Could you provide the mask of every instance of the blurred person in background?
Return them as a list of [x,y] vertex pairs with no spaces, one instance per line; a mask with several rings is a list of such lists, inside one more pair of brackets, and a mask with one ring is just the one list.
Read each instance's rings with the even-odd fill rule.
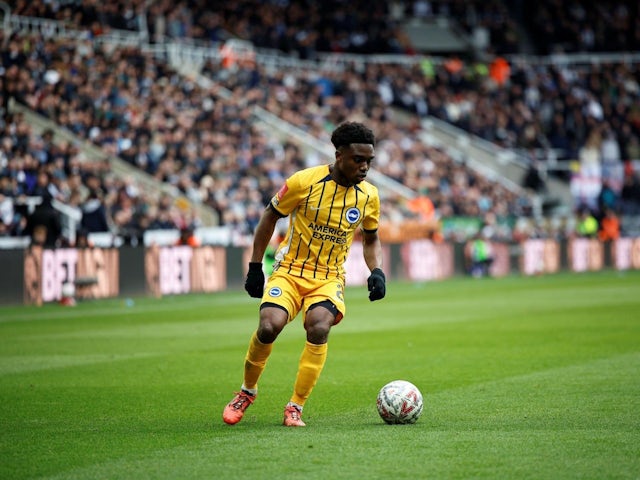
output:
[[195,230],[193,226],[189,225],[190,226],[185,226],[180,229],[180,235],[178,239],[174,245],[181,246],[179,245],[186,246],[196,247],[200,246],[200,242],[195,235]]
[[56,248],[62,245],[62,226],[59,212],[52,206],[52,199],[46,195],[42,197],[42,202],[34,208],[34,212],[27,217],[27,222],[24,234],[31,237],[32,244],[42,246],[48,248]]
[[93,243],[89,238],[89,232],[83,228],[79,228],[76,232],[75,242],[73,246],[76,248],[90,248],[95,247]]
[[593,215],[588,207],[583,206],[578,209],[578,213],[576,225],[576,236],[583,238],[596,238],[598,234],[599,226],[597,219]]
[[598,238],[604,242],[617,240],[620,236],[620,221],[614,209],[610,208],[606,208],[604,211],[604,215],[599,223]]
[[110,231],[109,223],[107,219],[107,212],[104,204],[100,196],[100,192],[96,190],[91,190],[88,195],[88,196],[81,206],[82,213],[81,226],[89,232],[106,232]]
[[475,236],[467,241],[464,247],[464,256],[468,274],[475,278],[487,277],[490,276],[490,268],[494,260],[491,242],[479,231]]
[[622,214],[633,215],[640,214],[640,178],[634,171],[625,175],[624,182],[620,195]]

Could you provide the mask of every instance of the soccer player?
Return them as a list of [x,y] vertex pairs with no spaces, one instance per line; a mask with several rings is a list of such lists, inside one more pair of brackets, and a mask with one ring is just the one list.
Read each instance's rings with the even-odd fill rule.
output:
[[[304,406],[321,373],[326,359],[330,329],[341,321],[346,311],[344,296],[345,274],[344,265],[357,228],[362,228],[364,259],[371,273],[368,279],[369,297],[371,301],[382,299],[386,294],[385,276],[382,270],[382,250],[377,232],[379,219],[380,203],[377,188],[364,180],[374,157],[375,138],[372,131],[362,123],[348,122],[336,127],[330,139],[336,150],[334,163],[303,169],[289,177],[264,211],[255,232],[253,246],[245,287],[250,296],[261,299],[259,325],[251,338],[245,359],[243,383],[240,390],[224,409],[223,421],[231,425],[238,423],[256,397],[259,378],[265,367],[275,340],[286,325],[302,310],[306,341],[300,358],[292,395],[284,410],[284,426],[305,427],[301,417]],[[263,256],[279,219],[289,215],[288,230],[275,255],[276,263],[266,285],[262,265]]]

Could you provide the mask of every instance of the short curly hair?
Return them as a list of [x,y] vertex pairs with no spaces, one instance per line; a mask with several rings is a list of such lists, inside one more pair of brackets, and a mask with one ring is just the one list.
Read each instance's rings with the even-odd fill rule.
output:
[[347,146],[351,144],[368,144],[375,145],[375,136],[372,130],[365,126],[364,124],[356,122],[345,122],[337,127],[332,134],[331,141],[335,148],[337,149],[343,146]]

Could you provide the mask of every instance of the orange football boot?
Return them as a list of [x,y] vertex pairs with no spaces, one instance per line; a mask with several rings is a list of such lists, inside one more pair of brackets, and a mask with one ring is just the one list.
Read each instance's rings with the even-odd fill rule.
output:
[[224,422],[230,425],[233,425],[239,422],[243,417],[246,410],[255,400],[255,395],[251,395],[241,390],[240,392],[236,392],[236,396],[227,404],[223,412],[223,418]]
[[307,425],[302,421],[301,416],[301,410],[294,406],[286,406],[284,410],[284,418],[283,425],[293,427],[303,427]]

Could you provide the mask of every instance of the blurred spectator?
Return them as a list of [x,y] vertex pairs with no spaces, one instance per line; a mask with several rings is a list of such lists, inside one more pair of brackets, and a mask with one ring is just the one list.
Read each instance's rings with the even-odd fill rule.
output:
[[14,206],[13,199],[5,194],[1,188],[0,190],[0,237],[6,236],[10,236],[12,231],[14,227],[15,216],[14,211]]
[[621,193],[621,210],[623,214],[632,215],[640,214],[640,179],[637,173],[633,173],[625,175],[624,184]]
[[616,134],[609,125],[605,125],[603,129],[601,148],[602,174],[603,182],[607,182],[610,187],[616,192],[619,192],[622,187],[624,172],[620,144]]
[[81,228],[76,231],[74,246],[76,248],[91,248],[95,245],[93,243],[89,238],[89,231],[83,228]]
[[62,246],[62,226],[59,212],[52,207],[52,198],[44,195],[40,204],[36,206],[33,213],[28,216],[24,234],[31,237],[32,244],[50,248],[54,248]]
[[492,247],[489,240],[479,232],[466,242],[464,248],[464,252],[465,262],[468,274],[475,278],[487,277],[490,276],[490,268],[494,260]]
[[511,68],[509,62],[504,58],[499,56],[492,60],[489,66],[489,76],[495,83],[499,87],[504,87],[508,82],[510,78],[511,72]]
[[95,189],[91,189],[88,196],[81,206],[82,214],[81,225],[88,233],[97,232],[109,232],[110,228],[104,203],[101,199],[99,191]]
[[528,168],[525,174],[522,182],[522,186],[527,189],[529,189],[536,193],[543,193],[546,189],[546,183],[542,176],[540,169],[540,161],[537,159],[532,157],[529,164]]
[[596,238],[598,234],[599,226],[597,219],[594,217],[588,207],[584,206],[578,209],[578,216],[576,224],[576,236],[584,238]]
[[200,246],[200,242],[195,235],[194,228],[191,226],[185,226],[180,229],[180,235],[178,239],[174,245],[184,245],[194,247]]
[[608,180],[604,180],[598,197],[598,213],[604,216],[604,212],[607,210],[617,211],[619,207],[619,200],[618,195],[611,186],[610,182]]
[[602,241],[610,241],[617,240],[620,236],[620,221],[615,211],[611,208],[606,207],[604,211],[604,215],[599,223],[598,238]]
[[588,137],[586,142],[579,152],[579,163],[578,170],[572,179],[572,191],[577,204],[584,204],[593,209],[597,209],[597,201],[602,183],[602,167],[600,153],[601,138],[600,133],[596,130],[592,130]]

